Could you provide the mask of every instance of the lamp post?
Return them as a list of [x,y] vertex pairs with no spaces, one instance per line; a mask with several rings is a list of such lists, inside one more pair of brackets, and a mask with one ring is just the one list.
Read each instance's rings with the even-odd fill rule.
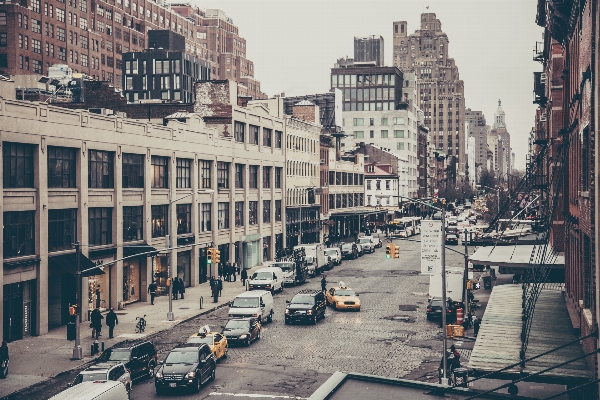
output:
[[[168,279],[172,278],[172,273],[171,269],[173,264],[173,251],[171,251],[177,247],[173,245],[173,236],[171,231],[172,229],[172,224],[169,219],[167,222],[167,233],[165,242],[166,248],[169,252],[168,275]],[[200,189],[196,191],[188,194],[177,199],[171,200],[171,190],[169,190],[169,201],[168,216],[172,216],[172,207],[174,203],[198,193],[214,193],[214,190],[210,189]],[[172,308],[172,289],[173,283],[172,281],[168,288],[169,306],[167,314],[167,321],[174,321],[174,314]]]

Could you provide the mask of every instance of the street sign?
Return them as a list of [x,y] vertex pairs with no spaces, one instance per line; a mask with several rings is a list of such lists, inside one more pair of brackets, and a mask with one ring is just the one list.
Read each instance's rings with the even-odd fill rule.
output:
[[421,273],[429,275],[440,274],[442,267],[442,251],[443,247],[442,238],[442,223],[438,220],[423,220],[421,224]]

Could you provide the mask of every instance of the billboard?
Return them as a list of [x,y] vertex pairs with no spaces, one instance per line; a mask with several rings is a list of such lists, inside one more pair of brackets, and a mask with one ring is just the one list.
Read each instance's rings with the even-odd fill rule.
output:
[[443,248],[442,233],[442,221],[438,220],[423,220],[421,224],[421,273],[429,275],[441,274],[442,266],[442,252]]

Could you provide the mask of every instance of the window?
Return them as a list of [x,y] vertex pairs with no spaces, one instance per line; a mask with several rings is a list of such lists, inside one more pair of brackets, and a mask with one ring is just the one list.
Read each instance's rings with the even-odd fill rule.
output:
[[32,32],[37,33],[41,33],[41,21],[34,19],[32,19]]
[[58,56],[59,60],[66,61],[66,49],[61,47],[58,47]]
[[235,188],[242,188],[244,187],[243,183],[244,175],[244,171],[245,165],[243,164],[235,164]]
[[397,145],[397,150],[404,150],[404,142],[398,142]]
[[3,188],[34,188],[33,157],[34,146],[32,145],[8,142],[3,142]]
[[386,180],[385,182],[386,190],[390,190],[390,180]]
[[89,158],[88,165],[88,188],[114,188],[113,159],[113,153],[99,150],[90,150],[88,153]]
[[184,234],[191,233],[191,210],[192,204],[176,204],[177,222],[177,234]]
[[381,130],[381,138],[388,138],[388,130]]
[[211,188],[211,161],[201,160],[200,163],[200,184],[201,188],[208,189],[206,188]]
[[240,202],[235,202],[234,209],[235,225],[236,227],[240,227],[244,226],[244,202],[242,201]]
[[275,200],[275,221],[279,222],[282,221],[282,201],[280,200]]
[[394,130],[394,138],[404,138],[404,130]]
[[219,189],[228,189],[229,187],[229,171],[230,163],[224,162],[217,162],[217,185]]
[[282,148],[282,141],[283,133],[280,131],[275,131],[275,147],[278,148]]
[[282,167],[275,167],[275,188],[277,189],[281,189],[282,187]]
[[34,236],[35,228],[34,219],[35,211],[24,211],[20,212],[3,212],[3,254],[4,258],[18,257],[35,254],[35,247]]
[[371,190],[371,184],[372,180],[367,180],[366,183],[366,188],[367,190]]
[[329,208],[331,209],[335,209],[335,196],[334,194],[330,194],[329,197]]
[[206,232],[211,231],[212,227],[211,228],[212,210],[212,203],[202,203],[201,206],[201,215],[200,228],[201,232]]
[[151,156],[151,169],[152,177],[151,175],[152,185],[153,188],[168,188],[168,162],[169,158],[160,156]]
[[[7,17],[6,12],[0,12],[0,26],[6,26],[7,24]],[[20,13],[19,16],[21,15]]]
[[0,54],[0,68],[8,68],[8,55],[6,54]]
[[167,227],[169,222],[168,219],[168,213],[169,205],[157,205],[151,207],[152,219],[152,238],[162,237],[166,236],[168,231]]
[[272,167],[268,166],[264,166],[266,167],[263,167],[263,188],[267,189],[271,188],[271,175]]
[[263,146],[271,147],[272,145],[272,131],[271,129],[263,128]]
[[48,146],[48,188],[76,188],[76,149],[62,147]]
[[394,121],[394,125],[404,125],[405,123],[405,118],[403,117],[396,117],[392,120]]
[[374,118],[370,118],[370,123],[369,124],[370,126],[374,126]]
[[56,17],[59,22],[65,22],[65,10],[63,9],[57,8],[56,11]]
[[250,201],[248,202],[249,206],[249,225],[254,225],[258,223],[258,201]]
[[271,200],[263,200],[263,223],[270,223],[271,221]]
[[353,134],[356,139],[364,138],[364,131],[354,131]]
[[381,125],[383,126],[387,126],[388,124],[388,118],[381,118]]
[[252,189],[257,189],[258,187],[258,171],[259,167],[257,166],[251,165],[249,168],[249,188]]
[[48,251],[55,251],[71,249],[76,240],[77,224],[77,209],[60,209],[56,210],[48,210]]
[[34,39],[32,39],[32,51],[35,53],[41,54],[41,41]]
[[57,28],[57,39],[60,41],[66,42],[65,31],[65,29],[58,27]]
[[354,118],[353,121],[353,126],[363,126],[364,124],[364,119],[362,118]]
[[229,203],[227,202],[219,202],[218,205],[218,229],[229,229]]
[[242,143],[246,140],[244,140],[245,132],[245,124],[241,122],[236,121],[234,124],[234,138],[236,142],[240,142]]
[[259,126],[249,125],[249,143],[258,145],[259,141]]
[[89,246],[112,244],[112,208],[89,208]]
[[191,188],[191,168],[192,160],[188,159],[183,159],[177,158],[176,163],[176,171],[177,175],[176,178],[176,188]]
[[125,242],[132,241],[143,240],[143,233],[144,229],[143,218],[143,206],[123,206],[123,239]]
[[122,174],[122,188],[144,188],[144,156],[137,154],[131,154],[123,153]]

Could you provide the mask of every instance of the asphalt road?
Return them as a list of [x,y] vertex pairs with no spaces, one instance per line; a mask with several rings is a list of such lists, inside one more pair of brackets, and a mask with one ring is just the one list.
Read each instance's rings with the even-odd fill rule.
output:
[[[247,348],[230,348],[228,358],[218,362],[215,382],[209,382],[198,394],[175,393],[170,396],[156,396],[152,379],[134,384],[131,398],[135,400],[168,397],[196,399],[239,397],[306,399],[336,371],[353,372],[431,381],[441,357],[441,328],[435,323],[427,321],[425,314],[429,277],[420,275],[420,245],[417,241],[394,240],[400,247],[400,259],[385,259],[385,247],[355,260],[347,260],[327,273],[328,286],[337,285],[340,280],[360,294],[362,308],[360,312],[327,310],[326,317],[316,325],[284,325],[285,301],[302,288],[320,289],[320,276],[299,287],[286,287],[283,293],[275,295],[275,320],[263,326],[260,339]],[[201,326],[207,324],[217,329],[227,321],[227,307],[211,312],[161,333],[153,339],[162,360],[174,345],[183,342]],[[61,390],[74,374],[65,374],[30,390],[26,394],[28,399],[44,399]],[[464,258],[460,255],[447,250],[447,266],[464,266]],[[460,246],[449,246],[459,251],[464,249]],[[414,236],[411,240],[418,240],[420,236]]]

